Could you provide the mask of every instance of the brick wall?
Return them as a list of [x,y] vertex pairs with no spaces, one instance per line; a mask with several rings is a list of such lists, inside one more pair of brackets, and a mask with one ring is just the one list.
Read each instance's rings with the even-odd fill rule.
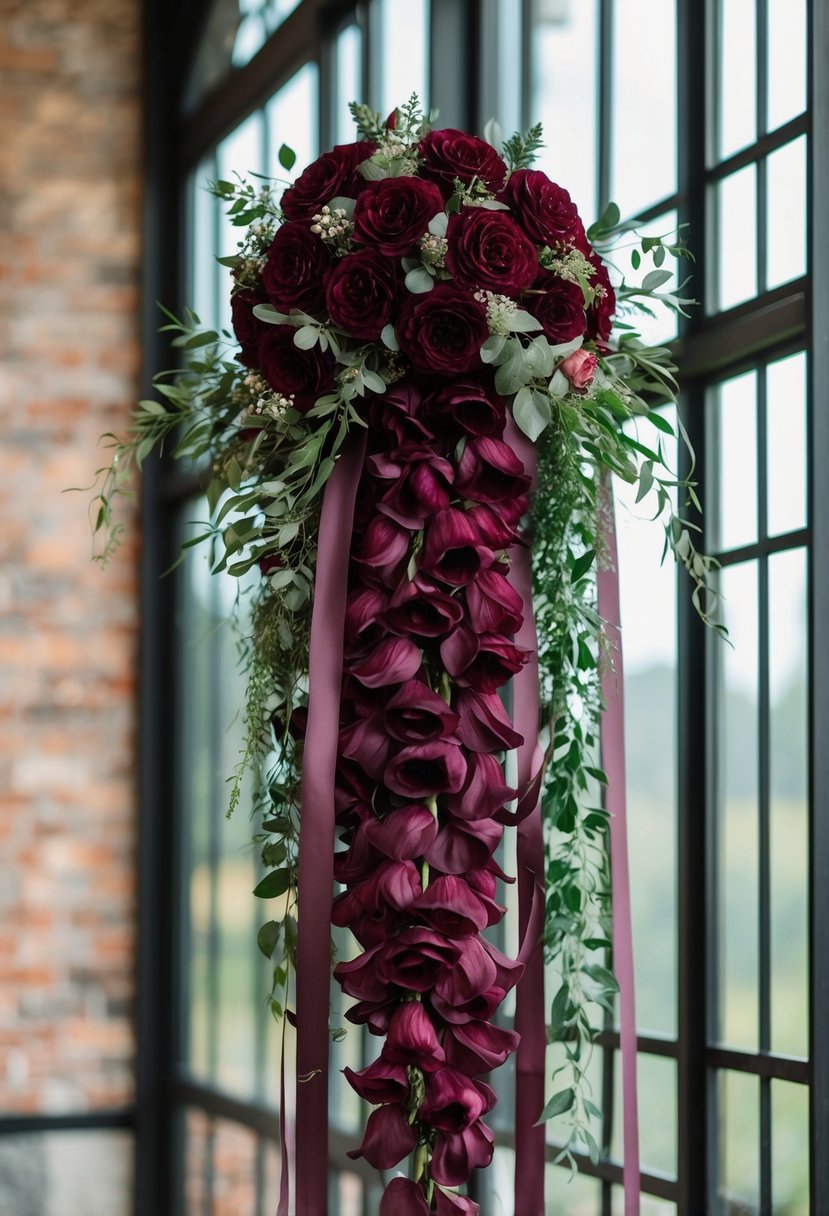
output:
[[136,528],[128,527],[128,541],[106,574],[91,564],[86,494],[61,494],[63,487],[85,485],[102,459],[95,442],[102,431],[122,429],[138,389],[139,141],[139,0],[0,0],[0,615],[0,1111],[57,1111],[117,1104],[131,1099],[134,914],[136,575]]

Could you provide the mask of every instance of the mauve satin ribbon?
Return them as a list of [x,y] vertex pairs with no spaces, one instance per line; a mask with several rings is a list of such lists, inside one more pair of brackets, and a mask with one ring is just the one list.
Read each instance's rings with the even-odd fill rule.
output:
[[297,1031],[296,1168],[297,1216],[327,1216],[328,1164],[328,1074],[331,937],[330,916],[333,893],[333,852],[335,825],[334,790],[343,667],[343,639],[348,567],[356,493],[362,471],[366,433],[362,432],[344,448],[326,486],[321,513],[313,610],[310,636],[308,717],[303,758],[299,855],[296,1019]]
[[607,661],[602,675],[603,712],[601,732],[602,764],[608,779],[604,804],[610,814],[610,837],[613,913],[613,950],[614,970],[619,983],[620,1036],[623,1091],[623,1175],[626,1216],[638,1216],[640,1209],[640,1169],[638,1128],[637,1049],[632,921],[626,814],[626,783],[623,672],[617,543],[612,492],[605,484],[602,488],[602,531],[607,553],[607,564],[598,573],[598,610],[606,625],[613,652],[613,662]]
[[[530,554],[526,546],[515,546],[509,579],[523,600],[523,623],[515,639],[517,645],[530,650],[530,659],[514,678],[514,726],[523,737],[517,756],[519,798],[532,789],[530,805],[524,805],[517,831],[517,886],[519,906],[519,940],[526,969],[516,988],[515,1028],[521,1036],[516,1055],[515,1142],[515,1212],[521,1216],[545,1216],[545,1126],[535,1126],[544,1106],[545,1084],[546,1024],[543,947],[540,930],[544,923],[537,910],[544,907],[545,854],[537,779],[542,760],[539,738],[540,696]],[[505,437],[534,481],[537,468],[537,454],[534,444],[509,420]]]

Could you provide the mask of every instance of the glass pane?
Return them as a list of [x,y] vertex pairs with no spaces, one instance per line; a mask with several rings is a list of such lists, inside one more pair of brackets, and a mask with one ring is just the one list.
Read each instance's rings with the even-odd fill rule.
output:
[[121,1216],[130,1209],[133,1183],[133,1138],[127,1131],[74,1131],[0,1136],[0,1212],[5,1216]]
[[353,119],[348,108],[350,101],[362,101],[362,60],[363,52],[361,31],[357,25],[352,24],[344,28],[337,37],[336,48],[336,73],[335,138],[337,143],[353,142],[356,135]]
[[282,180],[286,175],[278,160],[279,147],[284,143],[294,150],[297,158],[293,169],[288,177],[297,177],[318,154],[318,69],[316,63],[309,62],[299,69],[271,99],[266,106],[266,114],[269,143],[269,167],[264,171]]
[[769,557],[769,633],[771,900],[772,1048],[777,1053],[808,1056],[808,695],[807,637],[808,619],[806,550],[798,549]]
[[233,66],[242,66],[250,61],[271,34],[299,4],[300,0],[238,0],[241,17],[233,47]]
[[417,93],[425,109],[428,110],[428,53],[429,29],[427,0],[382,0],[382,81],[380,110],[384,116],[407,101],[412,93]]
[[202,1110],[188,1109],[184,1117],[183,1182],[183,1195],[186,1216],[203,1216],[206,1210],[209,1188],[209,1165],[211,1153],[211,1120]]
[[757,447],[756,416],[757,372],[752,371],[723,382],[712,391],[710,402],[710,436],[709,464],[713,475],[715,498],[707,504],[712,530],[713,547],[718,551],[728,551],[751,543],[757,540]]
[[617,0],[615,12],[612,78],[614,83],[611,194],[624,215],[632,214],[673,193],[676,188],[676,6],[660,0]]
[[716,306],[723,311],[757,295],[757,280],[756,167],[751,165],[724,179],[717,188],[718,231],[717,263],[713,268],[718,287]]
[[211,1216],[236,1216],[256,1212],[256,1161],[257,1135],[245,1126],[225,1120],[216,1120],[213,1127],[212,1187],[211,1191],[212,1205]]
[[[639,236],[676,239],[677,212],[673,211],[638,226],[636,237],[625,233],[614,248],[613,261],[623,271],[626,283],[637,287],[655,267],[650,255],[643,255],[641,265],[637,271],[631,264],[631,255],[634,250],[641,252]],[[678,315],[666,305],[649,301],[647,305],[648,312],[633,312],[624,318],[639,331],[646,344],[658,345],[670,342],[678,336]],[[667,257],[662,269],[671,270],[674,276],[660,288],[660,292],[674,291],[678,285],[680,272],[684,278],[693,273],[690,263]]]
[[348,1171],[339,1171],[336,1180],[336,1204],[335,1211],[337,1216],[363,1216],[363,1183],[359,1176]]
[[546,143],[536,164],[569,191],[587,227],[597,216],[596,181],[597,79],[598,65],[597,0],[582,0],[577,4],[550,3],[546,0],[535,0],[531,43],[532,63],[531,121],[542,121]]
[[767,498],[767,530],[770,536],[783,533],[805,526],[807,516],[806,433],[806,353],[798,353],[770,364],[767,369],[767,461],[768,475]]
[[747,1075],[724,1071],[719,1076],[719,1176],[716,1181],[718,1202],[714,1210],[733,1216],[752,1216],[759,1211],[758,1113],[759,1109],[759,1083],[757,1079]]
[[810,1211],[809,1184],[809,1095],[807,1086],[780,1081],[771,1081],[772,1105],[772,1210],[782,1216],[807,1216]]
[[807,0],[766,0],[768,15],[768,83],[767,128],[773,130],[806,109],[807,19]]
[[[217,151],[217,172],[220,179],[235,180],[236,175],[247,176],[252,173],[265,173],[263,161],[263,132],[261,112],[254,112],[219,144]],[[219,236],[219,250],[214,250],[211,243],[203,253],[211,262],[213,256],[230,256],[237,253],[237,247],[242,238],[244,230],[234,227],[227,215],[227,206],[220,205]],[[219,275],[218,300],[218,318],[221,328],[231,329],[230,293],[233,280],[229,269],[221,267]]]
[[[615,485],[625,676],[625,704],[628,795],[628,824],[636,971],[637,1020],[640,1028],[673,1035],[676,1027],[676,772],[675,768],[676,700],[676,570],[673,562],[660,563],[664,539],[648,517],[648,502],[636,505],[634,489],[617,479]],[[667,461],[675,467],[676,443],[663,436]],[[666,414],[668,422],[675,423],[674,410]],[[642,431],[641,440],[648,444],[651,438]],[[643,588],[647,586],[647,600],[643,600]]]
[[[638,1057],[637,1070],[638,1079],[640,1155],[643,1170],[652,1170],[671,1176],[676,1175],[677,1069],[676,1062],[672,1059],[641,1053]],[[614,1113],[611,1155],[614,1160],[623,1161],[623,1098],[621,1053],[617,1051],[615,1055],[614,1080]]]
[[601,1213],[602,1187],[600,1181],[580,1173],[572,1177],[567,1169],[548,1165],[546,1173],[546,1191],[548,1210],[555,1212],[556,1216],[597,1216]]
[[717,713],[719,764],[717,787],[717,881],[715,923],[718,930],[718,1003],[719,1023],[714,1029],[714,1038],[736,1048],[757,1049],[758,913],[758,580],[756,562],[726,568],[721,574],[724,621],[729,630],[731,647],[712,639],[719,678]]
[[215,176],[212,157],[202,161],[191,178],[188,189],[189,197],[189,217],[187,291],[187,298],[205,325],[215,327],[218,322],[216,303],[217,266],[211,254],[215,251],[216,210],[219,204],[207,191],[205,184]]
[[806,270],[806,137],[802,136],[771,154],[767,161],[767,287],[771,288],[804,274]]
[[717,159],[723,159],[756,140],[756,43],[755,0],[719,0],[719,50],[718,81],[719,117],[717,139]]
[[[677,1209],[675,1204],[643,1193],[640,1198],[640,1216],[676,1216]],[[611,1216],[626,1216],[624,1193],[622,1186],[615,1185],[611,1189]]]

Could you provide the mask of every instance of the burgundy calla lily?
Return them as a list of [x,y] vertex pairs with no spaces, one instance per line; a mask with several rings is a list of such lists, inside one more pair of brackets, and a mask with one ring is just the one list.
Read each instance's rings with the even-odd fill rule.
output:
[[403,638],[393,638],[387,637],[373,646],[369,652],[361,656],[354,666],[350,666],[350,671],[359,682],[369,688],[382,687],[403,682],[412,678],[420,667],[422,659],[420,650],[413,641]]
[[426,889],[413,900],[410,910],[416,913],[419,918],[447,937],[452,938],[466,937],[484,930],[489,922],[487,911],[479,897],[464,880],[456,876],[443,875],[431,882]]
[[476,820],[487,818],[503,808],[505,804],[517,796],[517,791],[504,784],[502,767],[493,755],[482,753],[471,753],[467,761],[467,776],[462,790],[447,800],[448,808],[453,815],[463,819]]
[[[418,1183],[399,1177],[392,1180],[386,1188],[380,1203],[379,1216],[430,1216],[430,1208],[426,1201],[422,1187]],[[446,1209],[447,1214],[453,1209]],[[464,1208],[457,1211],[463,1212]]]
[[366,838],[380,853],[397,860],[415,859],[424,855],[434,841],[438,833],[438,825],[429,808],[422,804],[413,804],[395,809],[382,819],[369,822],[364,827]]
[[479,1120],[460,1132],[441,1132],[437,1135],[431,1163],[432,1177],[439,1183],[451,1186],[459,1185],[467,1181],[473,1169],[486,1167],[491,1162],[494,1150],[494,1138],[490,1129]]
[[489,752],[516,749],[524,739],[514,728],[497,693],[482,693],[469,689],[458,689],[453,699],[453,706],[458,714],[457,734],[464,746],[475,752]]
[[345,639],[349,645],[371,639],[372,631],[376,630],[380,617],[388,605],[389,597],[385,591],[374,587],[361,587],[352,592],[349,596],[346,609],[345,624]]
[[444,1051],[438,1040],[433,1020],[419,1000],[410,1000],[402,1003],[392,1015],[383,1052],[383,1058],[396,1065],[415,1065],[425,1072],[432,1072],[442,1068],[445,1063]]
[[491,819],[481,819],[469,823],[463,820],[451,819],[436,832],[435,839],[424,849],[424,857],[430,865],[447,874],[465,874],[469,871],[485,865],[500,842],[503,834],[503,826]]
[[365,1101],[374,1104],[404,1101],[408,1095],[410,1086],[406,1068],[401,1064],[393,1063],[387,1058],[381,1057],[365,1068],[357,1072],[348,1067],[344,1068],[343,1072],[352,1087]]
[[480,1208],[477,1202],[467,1197],[462,1196],[455,1192],[445,1190],[441,1187],[437,1187],[435,1193],[435,1216],[480,1216]]
[[523,464],[510,445],[492,435],[471,438],[465,447],[459,463],[456,484],[458,493],[471,500],[484,503],[498,503],[518,497],[526,492],[530,484],[530,477],[525,473]]
[[432,741],[405,747],[390,761],[385,770],[384,780],[389,789],[402,796],[412,799],[434,796],[443,793],[457,793],[465,783],[467,764],[459,745],[445,739]]
[[420,568],[445,583],[456,586],[462,586],[471,582],[481,570],[492,564],[494,555],[481,538],[480,534],[464,512],[450,507],[434,516],[428,523],[423,549],[420,556]]
[[444,1038],[444,1047],[448,1064],[472,1076],[482,1074],[502,1065],[511,1053],[515,1051],[521,1038],[517,1032],[482,1021],[469,1021],[464,1023],[448,1025]]
[[515,634],[522,624],[524,607],[522,598],[509,582],[505,575],[496,569],[481,571],[480,576],[467,588],[466,599],[469,620],[476,633],[495,632],[509,634]]
[[[461,943],[449,941],[429,928],[412,927],[403,930],[387,941],[370,963],[376,970],[376,986],[384,991],[387,984],[391,983],[407,991],[426,992],[445,976],[452,973],[462,954]],[[494,967],[487,955],[487,961],[494,977]],[[362,987],[367,988],[369,984],[363,983]]]
[[488,1086],[475,1081],[456,1069],[449,1067],[439,1070],[427,1077],[425,1098],[418,1113],[434,1129],[452,1132],[462,1131],[473,1123],[494,1104],[494,1096]]
[[385,704],[384,721],[388,733],[401,742],[427,741],[442,738],[453,733],[458,724],[458,716],[440,695],[434,692],[421,680],[410,680],[401,686]]
[[439,590],[426,578],[418,577],[412,583],[405,579],[393,594],[388,608],[382,618],[386,627],[395,634],[406,636],[411,634],[417,637],[438,637],[447,634],[463,619],[464,611],[462,602]]
[[[405,1109],[401,1103],[393,1103],[379,1107],[369,1116],[363,1141],[359,1149],[350,1151],[347,1155],[354,1160],[362,1156],[376,1169],[389,1169],[396,1165],[414,1149],[417,1143],[417,1132],[407,1119]],[[456,1157],[459,1150],[453,1149]]]

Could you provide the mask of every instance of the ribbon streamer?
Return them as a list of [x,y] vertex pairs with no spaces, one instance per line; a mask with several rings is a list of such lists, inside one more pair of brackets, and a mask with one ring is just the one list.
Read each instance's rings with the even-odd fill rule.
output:
[[598,611],[605,623],[614,654],[614,663],[606,662],[602,677],[603,712],[601,730],[602,764],[608,779],[604,804],[610,815],[610,841],[613,909],[613,952],[614,970],[619,983],[620,1036],[623,1091],[623,1178],[626,1216],[640,1216],[640,1165],[638,1127],[637,1042],[635,1003],[635,982],[627,823],[623,667],[620,616],[618,552],[612,491],[605,483],[600,521],[609,565],[597,574]]
[[321,513],[314,601],[310,637],[308,719],[303,756],[298,887],[297,944],[297,1088],[296,1187],[298,1216],[328,1216],[328,1085],[331,907],[333,894],[334,792],[343,665],[343,640],[348,570],[355,500],[364,460],[365,432],[361,434],[344,448],[326,486]]
[[[520,819],[517,830],[517,884],[519,907],[519,938],[526,969],[516,988],[515,1027],[521,1037],[516,1056],[515,1141],[515,1211],[522,1216],[545,1216],[545,1127],[536,1123],[544,1107],[545,1081],[546,1025],[543,946],[540,931],[544,921],[532,913],[544,904],[545,853],[539,800],[540,784],[538,780],[542,759],[539,737],[540,694],[530,555],[527,547],[518,545],[512,557],[510,581],[523,600],[523,622],[515,640],[517,645],[528,649],[531,657],[514,679],[514,727],[524,737],[517,754]],[[534,480],[537,469],[537,453],[534,444],[521,433],[510,418],[505,436]]]

